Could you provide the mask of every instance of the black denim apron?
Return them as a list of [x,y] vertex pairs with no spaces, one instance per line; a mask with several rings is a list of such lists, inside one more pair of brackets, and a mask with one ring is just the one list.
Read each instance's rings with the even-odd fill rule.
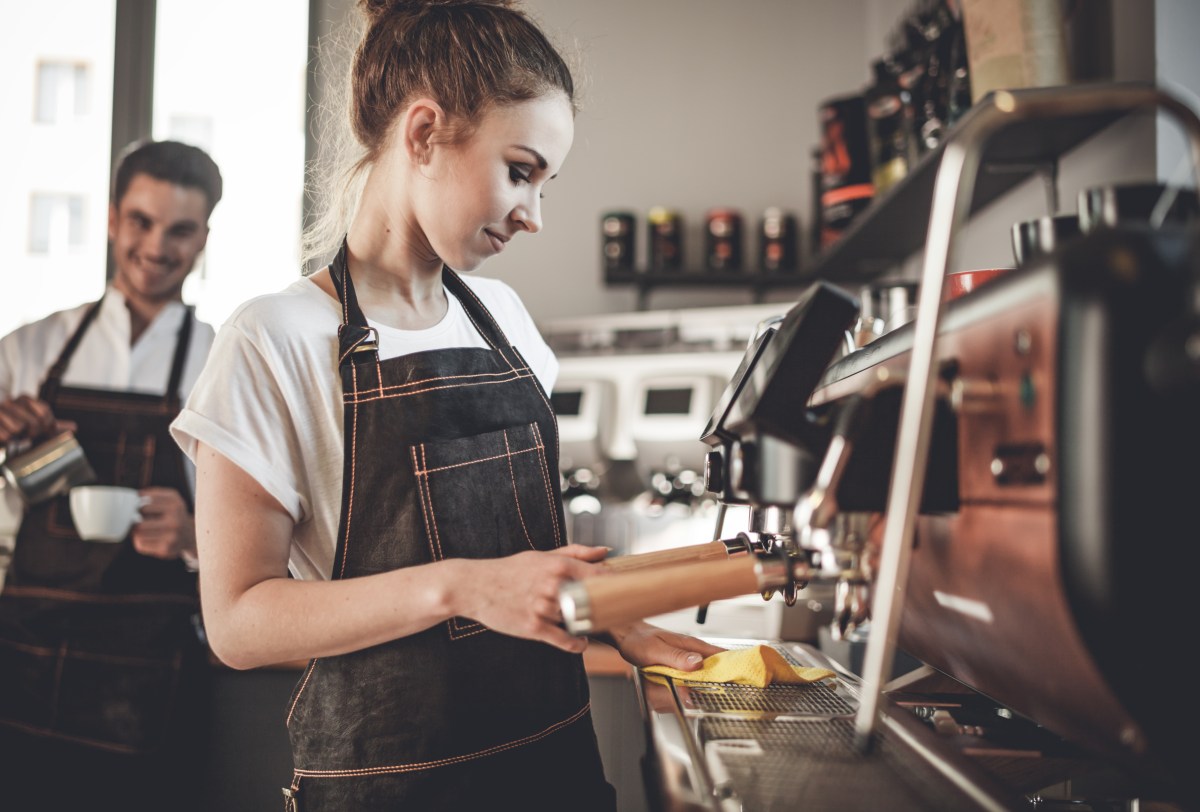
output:
[[[605,781],[591,720],[587,681],[581,657],[541,643],[499,634],[470,619],[456,617],[417,634],[346,655],[312,660],[296,686],[287,718],[295,765],[292,787],[285,790],[289,809],[314,810],[519,808],[528,809],[614,809],[613,790]],[[344,403],[344,485],[333,579],[349,578],[452,558],[491,558],[564,545],[564,521],[558,485],[557,424],[548,399],[532,371],[483,305],[452,270],[442,272],[446,290],[459,299],[489,348],[457,348],[420,352],[380,362],[374,334],[359,308],[345,263],[345,245],[329,267],[343,307],[339,354]]]
[[[207,661],[193,621],[198,612],[197,577],[179,560],[163,560],[138,554],[127,537],[122,543],[97,543],[80,540],[72,521],[66,494],[30,507],[23,518],[0,600],[0,728],[9,742],[25,735],[61,743],[60,750],[40,742],[31,746],[65,762],[54,766],[57,773],[70,772],[70,757],[88,758],[88,751],[131,758],[99,759],[107,776],[118,763],[162,767],[157,755],[197,747],[193,723]],[[194,323],[190,307],[183,319],[164,396],[62,386],[62,375],[104,300],[92,305],[44,380],[39,395],[58,419],[76,423],[76,436],[101,484],[141,488],[157,486],[177,489],[190,504],[191,496],[181,452],[167,429],[180,410],[179,385]]]

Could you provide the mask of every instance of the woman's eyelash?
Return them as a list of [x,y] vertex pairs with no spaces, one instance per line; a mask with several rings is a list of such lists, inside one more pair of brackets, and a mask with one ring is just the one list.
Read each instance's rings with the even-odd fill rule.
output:
[[509,168],[510,179],[514,182],[530,182],[530,175],[522,172],[517,166],[514,165]]

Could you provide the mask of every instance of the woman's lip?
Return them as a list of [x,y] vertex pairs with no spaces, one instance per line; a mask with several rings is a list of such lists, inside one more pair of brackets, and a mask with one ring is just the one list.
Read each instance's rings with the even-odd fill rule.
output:
[[485,229],[485,233],[488,237],[492,244],[493,249],[498,253],[503,250],[508,240],[493,232]]

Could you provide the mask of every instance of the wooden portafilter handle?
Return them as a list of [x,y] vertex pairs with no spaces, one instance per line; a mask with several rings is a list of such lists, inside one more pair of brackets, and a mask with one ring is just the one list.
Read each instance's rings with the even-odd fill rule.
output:
[[668,549],[654,552],[618,556],[602,561],[604,569],[609,573],[621,573],[663,566],[714,560],[723,560],[741,553],[750,552],[747,547],[737,545],[734,540],[716,540],[711,542]]
[[565,583],[559,590],[559,601],[565,628],[573,634],[580,635],[603,631],[649,617],[710,602],[764,591],[781,586],[791,580],[794,565],[782,556],[749,556],[660,566],[602,575]]

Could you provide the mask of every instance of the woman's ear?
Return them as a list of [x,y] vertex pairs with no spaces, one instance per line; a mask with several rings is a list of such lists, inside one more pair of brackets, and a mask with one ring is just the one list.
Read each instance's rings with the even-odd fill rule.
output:
[[421,98],[410,104],[401,118],[399,135],[407,157],[416,164],[423,165],[429,162],[435,133],[446,124],[446,113],[433,99]]

